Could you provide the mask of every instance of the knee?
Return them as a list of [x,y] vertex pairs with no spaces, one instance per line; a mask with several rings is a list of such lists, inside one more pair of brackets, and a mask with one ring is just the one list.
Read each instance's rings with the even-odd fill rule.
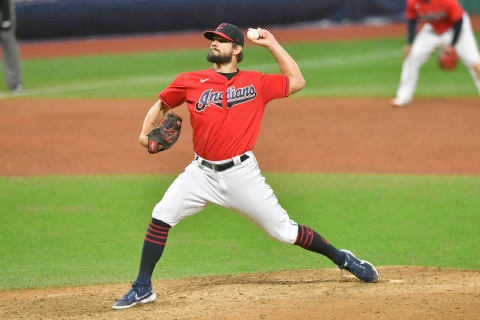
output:
[[157,219],[155,220],[160,220],[172,226],[176,224],[171,214],[168,214],[168,210],[166,210],[162,205],[160,201],[154,208],[152,212],[152,218]]
[[422,65],[424,61],[426,61],[425,53],[424,55],[423,53],[413,50],[409,53],[409,54],[405,60],[405,64],[409,65],[410,66],[418,66]]
[[478,79],[480,80],[480,61],[478,62],[472,66],[472,67],[476,74]]
[[292,242],[290,240],[290,239],[287,234],[281,233],[272,233],[270,232],[268,233],[271,238],[282,243],[288,244],[292,244]]
[[271,238],[280,242],[287,244],[294,244],[296,240],[298,233],[298,224],[291,220],[290,220],[285,223],[281,225],[266,231]]

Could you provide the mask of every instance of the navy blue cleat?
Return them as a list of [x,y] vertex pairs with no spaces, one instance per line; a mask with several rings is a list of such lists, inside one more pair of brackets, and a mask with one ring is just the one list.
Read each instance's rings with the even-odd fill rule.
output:
[[140,303],[146,304],[144,303],[152,302],[156,299],[156,295],[151,286],[143,286],[139,285],[135,282],[134,282],[131,289],[125,294],[125,296],[115,302],[115,304],[111,307],[114,309],[124,309],[132,307],[137,304]]
[[340,269],[344,269],[348,271],[354,275],[359,279],[365,282],[378,282],[378,273],[374,266],[370,262],[363,260],[358,259],[353,253],[344,249],[339,251],[345,252],[345,260],[343,264],[339,266]]

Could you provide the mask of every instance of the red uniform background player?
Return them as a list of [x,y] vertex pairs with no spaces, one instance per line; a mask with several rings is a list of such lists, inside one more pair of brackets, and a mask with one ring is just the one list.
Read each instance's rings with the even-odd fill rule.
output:
[[[480,95],[480,56],[469,17],[460,5],[457,0],[407,0],[406,9],[406,15],[408,27],[408,43],[405,47],[404,52],[405,59],[402,66],[401,80],[396,97],[391,103],[395,106],[402,107],[412,101],[417,85],[420,68],[437,48],[442,47],[446,52],[455,50],[459,57],[469,70]],[[416,36],[416,27],[418,22],[426,22],[420,31]]]

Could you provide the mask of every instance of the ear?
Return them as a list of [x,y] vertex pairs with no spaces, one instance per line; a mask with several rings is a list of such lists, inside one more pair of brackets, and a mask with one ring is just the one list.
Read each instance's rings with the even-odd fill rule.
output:
[[237,56],[242,52],[243,48],[242,46],[238,45],[234,45],[233,49],[233,53]]

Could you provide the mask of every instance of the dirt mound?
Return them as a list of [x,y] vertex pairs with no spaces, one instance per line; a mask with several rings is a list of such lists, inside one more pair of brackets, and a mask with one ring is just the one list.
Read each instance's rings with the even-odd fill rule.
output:
[[13,291],[0,292],[0,318],[5,319],[225,319],[231,320],[260,319],[405,319],[477,319],[480,314],[480,271],[449,269],[425,267],[393,267],[379,267],[380,281],[375,284],[362,283],[354,277],[337,269],[317,269],[206,277],[174,280],[156,281],[154,287],[158,296],[154,303],[138,306],[125,310],[111,310],[112,303],[129,289],[129,284]]

